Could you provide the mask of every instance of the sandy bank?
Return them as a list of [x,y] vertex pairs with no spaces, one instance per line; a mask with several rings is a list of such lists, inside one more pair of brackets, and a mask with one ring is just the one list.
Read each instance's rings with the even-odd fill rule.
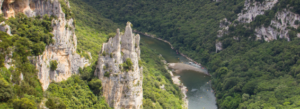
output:
[[183,72],[184,71],[193,71],[204,74],[210,76],[212,76],[208,73],[204,71],[206,70],[200,69],[191,65],[186,64],[182,63],[170,63],[169,62],[168,67],[173,70],[174,73],[179,74]]

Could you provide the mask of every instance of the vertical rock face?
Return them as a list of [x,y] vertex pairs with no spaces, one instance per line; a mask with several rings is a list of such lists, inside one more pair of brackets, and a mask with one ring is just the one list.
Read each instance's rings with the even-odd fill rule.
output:
[[[299,24],[298,23],[300,20],[300,15],[298,14],[296,14],[290,11],[285,9],[285,10],[276,13],[276,14],[275,18],[271,20],[271,25],[267,27],[262,27],[264,26],[255,29],[256,35],[258,40],[259,39],[263,39],[266,41],[270,41],[275,40],[278,38],[284,38],[288,40],[289,41],[290,39],[289,34],[288,34],[290,29],[287,27],[295,28],[295,29],[299,28]],[[299,38],[299,33],[298,36]]]
[[[115,37],[109,39],[108,42],[103,44],[102,50],[98,60],[97,66],[94,74],[100,79],[102,80],[103,94],[105,98],[110,106],[116,109],[126,108],[133,109],[140,109],[142,106],[143,93],[142,84],[143,77],[142,68],[141,66],[140,68],[138,63],[140,58],[140,49],[139,45],[140,37],[138,34],[134,35],[131,28],[131,23],[128,22],[124,34],[121,34],[119,28]],[[132,62],[132,66],[131,70],[127,70],[122,67],[122,64],[126,63],[129,58]]]
[[255,0],[245,0],[244,7],[244,8],[241,13],[238,14],[238,19],[236,19],[240,22],[245,23],[249,23],[253,21],[257,15],[263,15],[265,11],[272,9],[274,6],[278,1],[279,0],[266,0],[262,2],[258,2]]
[[[35,57],[31,57],[31,59],[36,66],[39,72],[38,76],[42,85],[43,89],[46,90],[52,81],[57,82],[64,80],[68,78],[73,74],[77,74],[79,67],[84,67],[85,65],[89,65],[88,61],[76,54],[77,39],[75,33],[75,27],[73,23],[74,19],[66,19],[61,6],[59,0],[0,0],[1,6],[1,13],[3,13],[6,18],[13,17],[18,13],[23,13],[29,17],[33,17],[38,15],[42,16],[47,14],[48,15],[52,15],[57,16],[58,19],[54,19],[52,22],[53,32],[55,43],[47,46],[45,50],[42,55]],[[58,68],[54,71],[50,71],[50,61],[55,60],[58,62]],[[67,3],[69,3],[65,0],[63,0]]]

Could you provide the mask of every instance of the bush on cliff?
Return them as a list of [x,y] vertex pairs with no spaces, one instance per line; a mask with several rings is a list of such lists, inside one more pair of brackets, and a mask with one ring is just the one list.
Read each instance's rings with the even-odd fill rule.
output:
[[52,60],[51,62],[50,60],[50,68],[53,72],[54,71],[57,69],[58,62],[56,60]]

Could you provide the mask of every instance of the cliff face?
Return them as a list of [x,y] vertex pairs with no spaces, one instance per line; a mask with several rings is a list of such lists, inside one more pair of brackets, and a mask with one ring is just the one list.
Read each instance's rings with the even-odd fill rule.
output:
[[[78,68],[89,64],[88,61],[76,54],[77,38],[76,40],[74,21],[73,19],[66,19],[59,0],[0,0],[0,3],[2,7],[0,13],[3,13],[6,18],[13,17],[18,13],[23,13],[29,17],[33,17],[38,15],[42,16],[47,14],[48,16],[52,15],[57,16],[58,19],[54,19],[52,22],[53,32],[55,43],[47,46],[45,50],[42,55],[35,57],[30,57],[33,62],[36,66],[39,72],[38,76],[42,85],[43,89],[46,90],[52,81],[59,82],[68,78],[73,74],[78,74]],[[56,60],[58,63],[58,67],[55,71],[51,71],[49,66],[51,60]],[[68,3],[66,0],[62,2]]]
[[[255,30],[257,38],[258,39],[263,39],[266,41],[270,41],[275,40],[278,38],[284,38],[290,41],[290,37],[288,33],[289,33],[290,29],[287,27],[291,27],[297,29],[299,26],[300,25],[295,22],[300,21],[300,15],[298,14],[296,14],[288,10],[284,10],[277,13],[276,14],[275,18],[271,20],[271,25],[267,27],[263,27],[257,28]],[[300,34],[298,33],[297,37],[300,37]]]
[[[298,29],[299,25],[298,23],[295,23],[300,21],[300,15],[292,12],[287,9],[283,9],[285,10],[279,11],[277,12],[275,16],[271,21],[271,23],[268,27],[263,26],[254,28],[257,41],[258,40],[262,40],[262,39],[269,42],[270,41],[275,40],[279,38],[284,38],[290,41],[290,38],[289,33],[291,29],[287,27],[290,27],[296,29]],[[278,2],[278,0],[266,0],[262,2],[258,2],[254,0],[245,0],[244,7],[242,11],[238,14],[238,18],[234,21],[241,23],[240,24],[250,23],[255,20],[256,16],[265,14],[265,11],[271,10]],[[237,24],[231,24],[225,17],[224,19],[220,21],[220,29],[218,33],[217,37],[223,37],[224,34],[228,34],[229,25],[237,26],[235,25]],[[222,42],[218,41],[217,40],[216,47],[216,51],[218,51],[222,50]],[[300,37],[300,33],[297,33],[297,37]],[[237,38],[239,37],[234,37],[235,40],[239,39]]]
[[237,20],[242,23],[248,23],[252,22],[255,18],[255,17],[259,15],[263,15],[265,12],[266,11],[272,9],[274,6],[278,1],[279,0],[266,0],[263,2],[258,2],[255,0],[245,0],[244,7],[241,13],[238,14],[238,18]]
[[[140,58],[140,49],[139,45],[140,37],[138,34],[134,35],[131,28],[131,23],[128,22],[124,34],[120,33],[119,28],[115,37],[109,38],[108,42],[103,44],[102,50],[98,60],[97,66],[95,72],[95,76],[97,76],[102,82],[103,91],[103,95],[110,106],[116,109],[126,108],[133,109],[140,109],[142,106],[143,93],[142,84],[143,77],[142,68],[141,66],[140,68],[138,63]],[[124,64],[129,58],[132,63],[132,68],[128,70],[123,68]]]

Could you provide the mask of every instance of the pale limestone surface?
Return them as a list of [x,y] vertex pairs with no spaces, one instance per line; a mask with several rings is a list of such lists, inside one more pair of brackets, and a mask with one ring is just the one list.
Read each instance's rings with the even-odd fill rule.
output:
[[[138,34],[136,35],[132,33],[131,25],[128,21],[124,34],[121,34],[119,28],[115,37],[109,38],[108,42],[103,44],[102,49],[99,56],[97,66],[94,74],[102,81],[103,95],[110,106],[116,109],[120,109],[124,108],[129,109],[138,109],[142,108],[143,91],[142,87],[143,75],[142,71],[143,67],[139,67],[138,62],[140,58],[140,49],[139,45],[140,37]],[[127,58],[131,59],[133,65],[132,70],[127,71],[122,69],[121,65],[125,62]],[[110,72],[109,77],[104,76],[105,72]]]
[[[275,40],[278,38],[284,38],[290,41],[289,34],[290,29],[287,28],[290,27],[297,29],[299,26],[299,24],[295,24],[295,23],[297,20],[300,21],[300,15],[292,12],[288,10],[284,9],[283,11],[277,12],[274,19],[272,19],[271,24],[270,26],[266,27],[263,26],[255,29],[256,35],[258,40],[259,39],[263,39],[266,41],[270,41]],[[299,38],[299,34],[298,32],[298,36]]]
[[[41,83],[44,91],[46,90],[51,82],[59,82],[66,79],[70,77],[74,74],[78,74],[78,69],[83,67],[89,65],[88,60],[80,57],[76,52],[77,43],[77,39],[75,33],[75,27],[72,19],[66,19],[64,14],[62,10],[60,2],[57,0],[0,0],[1,6],[1,13],[3,13],[6,18],[13,17],[19,13],[23,13],[29,17],[33,17],[38,15],[42,16],[47,14],[48,16],[52,15],[57,16],[58,19],[54,19],[52,22],[53,32],[55,43],[50,45],[46,46],[45,50],[42,55],[35,57],[28,57],[34,65],[35,64],[38,71],[38,77]],[[55,60],[58,62],[58,68],[54,71],[50,71],[50,61]],[[68,1],[64,0],[68,5],[69,7]],[[68,25],[68,29],[66,25]]]
[[240,22],[244,23],[248,23],[252,22],[255,18],[255,17],[259,15],[263,15],[265,11],[272,9],[274,6],[278,1],[279,0],[266,0],[263,2],[256,2],[256,0],[245,0],[244,7],[241,13],[238,14],[238,19],[236,19]]
[[[274,19],[272,19],[271,24],[270,26],[266,27],[262,26],[260,27],[256,27],[255,30],[256,39],[259,40],[264,40],[268,42],[273,40],[277,40],[279,38],[284,38],[290,41],[289,33],[290,29],[287,27],[291,27],[297,29],[298,29],[299,25],[300,24],[295,24],[295,22],[300,20],[300,15],[292,12],[287,9],[284,9],[284,10],[277,12]],[[254,20],[256,16],[265,14],[265,11],[272,9],[278,1],[279,0],[266,0],[263,2],[257,2],[254,0],[245,0],[244,7],[241,13],[238,14],[238,18],[235,21],[239,23],[250,23]],[[218,33],[217,37],[221,37],[225,34],[228,34],[228,30],[230,25],[237,26],[235,25],[237,24],[231,24],[225,17],[224,19],[220,21],[220,29]],[[218,51],[222,50],[221,42],[220,41],[216,41],[216,51]],[[235,36],[234,39],[237,40],[239,39],[239,36]],[[297,37],[300,37],[300,33],[297,33]],[[230,24],[228,25],[224,25],[224,23],[228,24]],[[249,27],[244,26],[248,29]]]

